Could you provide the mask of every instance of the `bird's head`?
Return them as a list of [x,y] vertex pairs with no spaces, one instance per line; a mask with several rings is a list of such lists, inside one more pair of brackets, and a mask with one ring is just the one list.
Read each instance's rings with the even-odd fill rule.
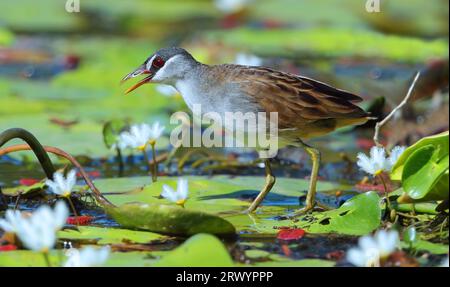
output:
[[141,75],[147,75],[134,85],[126,90],[124,94],[127,94],[144,84],[151,82],[169,84],[173,84],[178,80],[183,78],[187,72],[191,71],[198,62],[184,49],[176,47],[172,47],[168,48],[164,48],[159,50],[146,59],[143,64],[133,71],[125,76],[121,81],[124,82],[131,78]]

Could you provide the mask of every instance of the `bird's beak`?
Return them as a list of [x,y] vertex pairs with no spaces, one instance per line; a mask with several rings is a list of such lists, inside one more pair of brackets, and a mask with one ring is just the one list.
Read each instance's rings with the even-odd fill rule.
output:
[[125,94],[127,94],[144,84],[150,82],[154,75],[154,73],[148,70],[147,69],[145,64],[142,65],[132,72],[126,75],[121,81],[121,84],[129,79],[143,74],[147,74],[149,76],[147,76],[125,91]]

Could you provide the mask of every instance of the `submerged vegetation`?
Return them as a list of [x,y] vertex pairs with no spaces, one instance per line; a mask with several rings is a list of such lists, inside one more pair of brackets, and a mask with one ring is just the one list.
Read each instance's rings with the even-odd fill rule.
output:
[[[320,1],[265,0],[257,5],[249,1],[237,8],[216,6],[218,1],[189,0],[174,4],[170,1],[81,1],[81,13],[66,13],[57,0],[39,1],[44,13],[29,18],[20,7],[36,8],[35,0],[18,3],[2,1],[0,8],[0,266],[411,266],[448,266],[449,188],[448,77],[448,31],[440,25],[449,18],[415,0],[408,2],[407,18],[396,17],[398,11],[395,5],[382,18],[396,25],[383,25],[375,15],[367,15],[358,1]],[[175,111],[189,111],[181,96],[164,86],[147,85],[126,98],[119,79],[161,46],[182,45],[202,62],[212,64],[230,62],[261,65],[314,78],[353,92],[364,98],[362,106],[375,118],[363,126],[344,128],[324,137],[311,140],[323,153],[318,185],[317,208],[308,214],[294,216],[295,211],[304,205],[311,167],[305,154],[299,149],[284,147],[273,161],[273,170],[277,178],[273,189],[254,213],[245,213],[264,182],[264,167],[253,150],[232,148],[175,148],[169,144],[169,133],[174,127],[169,118]],[[409,86],[412,96],[379,130],[379,139],[372,141],[375,123],[386,117],[405,97]],[[448,2],[436,0],[427,5],[448,10]],[[430,9],[430,17],[419,17],[421,9]],[[416,29],[405,28],[412,18]],[[411,80],[419,69],[421,77]]]

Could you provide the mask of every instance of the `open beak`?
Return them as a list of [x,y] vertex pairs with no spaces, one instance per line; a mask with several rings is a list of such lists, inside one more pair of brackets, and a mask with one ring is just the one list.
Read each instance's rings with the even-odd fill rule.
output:
[[142,85],[147,83],[150,82],[154,75],[151,71],[147,70],[145,65],[144,64],[142,65],[132,72],[126,75],[121,81],[121,83],[123,83],[129,79],[143,74],[147,74],[149,76],[147,76],[125,91],[125,94],[128,94]]

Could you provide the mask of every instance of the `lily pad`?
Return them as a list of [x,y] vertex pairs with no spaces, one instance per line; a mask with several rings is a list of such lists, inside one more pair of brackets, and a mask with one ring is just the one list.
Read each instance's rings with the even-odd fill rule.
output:
[[[42,253],[32,251],[28,250],[15,250],[17,251],[0,252],[0,267],[43,267],[47,266],[46,261]],[[61,251],[53,250],[49,254],[49,259],[51,266],[61,266],[65,259],[64,255]]]
[[274,56],[299,57],[299,55],[308,56],[312,58],[329,58],[350,57],[368,59],[382,59],[418,63],[426,61],[434,57],[447,58],[449,44],[442,40],[429,41],[411,37],[402,37],[383,34],[366,30],[323,28],[304,29],[300,30],[290,29],[269,29],[265,30],[244,28],[237,28],[231,33],[224,31],[212,31],[205,34],[205,39],[214,42],[219,41],[231,46],[249,50],[254,53],[265,56]]
[[188,240],[174,250],[170,252],[152,266],[160,267],[164,266],[165,267],[229,267],[233,266],[233,262],[226,248],[219,239],[209,234],[198,234],[188,239]]
[[408,158],[405,163],[402,175],[402,182],[404,191],[413,199],[422,201],[437,200],[444,200],[449,198],[449,193],[448,189],[449,185],[449,157],[448,153],[442,157],[439,157],[440,151],[433,145],[426,145],[414,151]]
[[[295,223],[290,220],[274,220],[276,216],[284,215],[299,208],[299,197],[305,194],[309,182],[305,180],[282,178],[278,178],[276,184],[255,213],[248,215],[242,213],[250,204],[251,200],[257,195],[264,182],[264,177],[248,176],[237,177],[221,176],[206,177],[196,176],[185,176],[189,183],[189,197],[185,205],[186,210],[192,210],[219,215],[234,225],[238,232],[251,233],[261,233],[272,234],[277,233],[276,226],[290,226]],[[166,199],[159,199],[163,184],[176,187],[177,178],[165,177],[160,177],[156,183],[151,183],[150,177],[134,177],[132,178],[100,179],[95,182],[97,186],[114,205],[121,206],[128,203],[161,204],[170,204]],[[318,184],[318,190],[323,192],[335,190],[342,186],[321,180]]]
[[[425,240],[416,240],[418,241],[414,242],[412,246],[415,250],[420,251],[430,252],[430,253],[438,255],[444,254],[448,254],[449,250],[449,246],[444,244],[430,242]],[[402,241],[401,243],[401,247],[404,248],[409,248],[410,244],[406,242]]]
[[[205,211],[216,214],[224,212],[237,211],[243,211],[249,206],[252,199],[258,194],[264,183],[264,178],[255,176],[243,176],[230,178],[229,176],[215,176],[211,177],[193,176],[185,176],[189,183],[189,197],[185,205],[186,209]],[[157,182],[151,183],[150,177],[134,177],[132,178],[98,179],[95,183],[101,191],[108,194],[106,196],[113,204],[120,205],[131,202],[156,203],[170,203],[164,199],[158,199],[164,184],[175,187],[178,179],[174,177],[159,177]],[[308,187],[309,182],[306,180],[283,178],[278,178],[272,190],[266,197],[262,205],[259,210],[263,211],[268,208],[274,208],[277,206],[282,210],[289,206],[298,207],[299,203],[299,197],[305,194]],[[340,189],[341,185],[322,181],[318,183],[318,191],[324,191]]]
[[7,188],[3,188],[1,192],[3,194],[9,196],[19,196],[17,195],[25,196],[29,196],[37,193],[42,192],[45,186],[45,182],[41,181],[29,186],[25,186],[23,185],[15,187]]
[[285,257],[286,256],[277,255],[275,256],[271,256],[272,261],[256,262],[250,265],[252,266],[259,267],[333,267],[336,263],[333,261],[318,259],[306,259],[296,260]]
[[235,229],[233,225],[224,219],[218,216],[199,211],[195,211],[186,209],[176,206],[152,204],[132,203],[116,207],[107,207],[107,213],[115,219],[118,223],[127,228],[146,230],[159,233],[186,236],[193,235],[199,233],[209,233],[219,235],[230,235],[235,234]]
[[391,176],[391,180],[401,180],[404,166],[407,160],[412,154],[412,153],[418,149],[428,145],[432,145],[436,147],[439,151],[438,158],[442,158],[444,156],[449,154],[449,132],[448,131],[435,135],[423,138],[411,146],[406,149],[402,154],[392,169]]
[[[448,254],[449,252],[449,246],[444,244],[434,243],[424,240],[419,240],[413,245],[416,250],[430,252],[430,253],[439,255],[444,254]],[[405,244],[401,246],[404,247],[409,247],[407,246],[409,245]]]
[[320,213],[316,215],[317,220],[306,229],[310,232],[321,233],[328,233],[333,232],[351,235],[364,235],[369,233],[376,229],[380,225],[381,217],[380,198],[376,192],[368,192],[363,194],[356,196],[343,204],[340,208],[333,210]]
[[[162,252],[112,252],[105,263],[101,266],[110,267],[143,267],[150,266],[159,258],[153,258],[152,255],[160,254]],[[16,250],[18,251],[0,252],[0,267],[46,267],[47,265],[43,255],[40,253],[28,250]],[[52,267],[57,267],[62,266],[67,259],[62,250],[52,250],[49,255],[49,259]]]
[[126,242],[139,243],[143,244],[158,239],[162,239],[166,237],[155,233],[143,231],[137,231],[125,229],[113,228],[108,228],[89,226],[78,226],[79,231],[75,230],[67,229],[58,232],[58,238],[65,240],[72,240],[89,239],[97,241],[97,244],[117,244]]

